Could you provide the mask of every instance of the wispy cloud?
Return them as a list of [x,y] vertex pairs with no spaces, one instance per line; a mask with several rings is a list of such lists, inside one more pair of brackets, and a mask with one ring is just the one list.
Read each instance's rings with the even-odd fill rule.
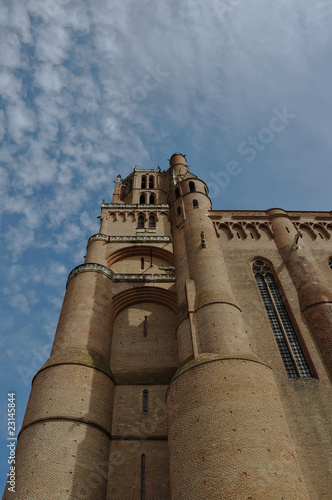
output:
[[[187,153],[193,171],[207,181],[208,172],[227,171],[226,166],[236,157],[238,145],[259,133],[264,142],[269,138],[261,130],[269,124],[273,107],[280,109],[285,105],[298,116],[283,134],[277,134],[250,164],[244,160],[240,173],[213,200],[214,208],[268,208],[271,204],[288,208],[330,208],[331,158],[330,130],[331,104],[331,31],[332,3],[322,0],[281,0],[277,2],[250,1],[192,0],[160,2],[125,0],[120,2],[64,0],[45,2],[38,0],[14,0],[0,4],[0,152],[1,270],[4,282],[2,325],[4,336],[2,353],[11,352],[10,362],[26,368],[29,378],[48,354],[50,341],[55,329],[67,273],[84,259],[86,239],[98,230],[99,205],[102,198],[111,199],[115,174],[127,175],[135,165],[167,168],[167,159],[177,149]],[[316,186],[320,196],[314,196],[312,186]]]

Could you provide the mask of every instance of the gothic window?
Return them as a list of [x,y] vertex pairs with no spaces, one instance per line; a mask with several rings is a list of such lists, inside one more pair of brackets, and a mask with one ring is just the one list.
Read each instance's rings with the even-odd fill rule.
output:
[[155,220],[155,216],[153,215],[152,214],[149,218],[149,228],[155,228],[156,226]]
[[155,204],[155,195],[153,194],[151,194],[149,199],[149,203],[151,204]]
[[144,257],[142,257],[141,260],[141,270],[144,270]]
[[292,378],[301,377],[311,377],[311,373],[303,353],[298,339],[280,292],[273,275],[273,272],[269,264],[262,260],[258,259],[253,262],[253,270],[260,293],[267,312],[268,316],[288,377]]
[[194,182],[190,181],[189,184],[189,188],[190,192],[195,192],[196,190]]
[[193,208],[198,208],[199,206],[198,202],[195,198],[192,203],[193,203]]
[[149,410],[149,395],[148,390],[144,390],[143,393],[143,412],[144,414],[148,414]]
[[141,457],[141,500],[145,500],[146,496],[145,498],[145,456],[144,453]]
[[145,194],[141,194],[140,197],[140,204],[145,204]]
[[142,176],[141,181],[141,188],[144,189],[146,188],[146,176]]
[[178,206],[177,209],[177,215],[181,215],[182,212],[181,207],[182,206]]
[[151,176],[149,178],[149,188],[152,189],[154,188],[154,178],[155,177]]
[[332,257],[330,257],[328,263],[330,268],[332,269]]
[[180,192],[179,188],[176,188],[175,191],[175,196],[177,200],[180,196]]
[[144,222],[145,224],[144,217],[145,216],[140,215],[138,218],[138,228],[144,228]]
[[147,316],[144,316],[143,331],[144,338],[145,337],[147,337],[147,318],[148,320]]

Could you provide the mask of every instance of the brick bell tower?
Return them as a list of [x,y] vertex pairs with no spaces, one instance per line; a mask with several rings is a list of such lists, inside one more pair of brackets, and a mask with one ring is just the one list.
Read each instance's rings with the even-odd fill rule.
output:
[[[206,184],[190,172],[184,155],[177,153],[171,157],[169,170],[136,168],[126,179],[117,178],[112,201],[101,205],[100,232],[89,239],[85,261],[69,274],[66,293],[50,358],[34,377],[31,394],[18,442],[16,467],[17,480],[16,493],[5,492],[3,499],[27,500],[44,499],[130,500],[293,499],[309,499],[285,414],[270,366],[256,355],[249,342],[241,310],[230,284],[220,242],[209,214],[211,205]],[[281,465],[288,471],[281,477],[275,472]]]

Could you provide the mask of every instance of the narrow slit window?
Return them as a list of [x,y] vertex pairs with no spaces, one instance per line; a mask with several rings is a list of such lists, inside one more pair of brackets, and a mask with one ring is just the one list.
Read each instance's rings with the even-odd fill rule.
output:
[[144,270],[144,257],[142,257],[141,260],[141,269]]
[[328,263],[330,268],[332,269],[332,257],[330,257]]
[[177,215],[181,215],[182,211],[181,206],[178,206],[177,209]]
[[192,203],[193,203],[193,208],[199,208],[199,205],[197,200],[195,198]]
[[285,227],[287,232],[290,233],[290,231],[288,227],[287,226]]
[[149,410],[149,394],[148,390],[144,390],[143,393],[143,412],[144,414],[148,414]]
[[289,378],[303,377],[312,377],[311,373],[295,331],[278,287],[274,278],[272,269],[267,262],[256,258],[253,265],[253,270],[258,288],[265,307],[286,371]]
[[146,499],[145,494],[145,485],[146,463],[145,456],[144,453],[141,457],[141,500],[145,500]]
[[195,183],[191,181],[190,183],[189,181],[189,188],[190,192],[194,192],[196,191],[195,184]]
[[239,238],[240,240],[240,236],[239,232],[236,232],[238,240]]
[[147,337],[147,316],[144,317],[143,329],[143,333],[144,337]]
[[154,188],[154,178],[155,177],[151,176],[149,178],[149,188],[152,189]]
[[144,189],[146,188],[146,176],[143,176],[141,179],[141,188]]

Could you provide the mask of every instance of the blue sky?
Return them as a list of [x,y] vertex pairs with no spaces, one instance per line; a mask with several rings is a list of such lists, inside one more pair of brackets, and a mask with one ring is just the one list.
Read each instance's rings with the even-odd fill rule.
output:
[[32,377],[48,357],[65,289],[66,278],[71,269],[82,262],[88,237],[97,232],[101,200],[110,201],[117,173],[127,175],[136,164],[140,168],[168,168],[167,159],[176,151],[185,152],[192,171],[209,183],[214,209],[264,209],[279,207],[290,210],[331,210],[331,142],[332,4],[327,0],[210,0],[116,1],[106,0],[3,0],[0,6],[0,100],[1,298],[1,359],[0,368],[2,416],[1,421],[0,473],[4,488],[6,471],[7,392],[16,391],[19,427],[22,421]]

